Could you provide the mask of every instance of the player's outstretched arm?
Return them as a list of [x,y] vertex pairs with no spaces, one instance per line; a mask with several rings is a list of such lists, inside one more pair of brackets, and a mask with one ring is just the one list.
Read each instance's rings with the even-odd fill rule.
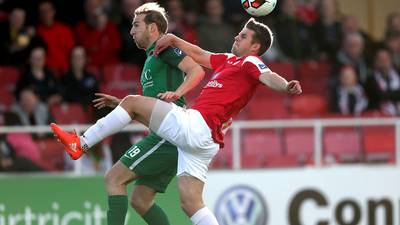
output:
[[97,96],[97,98],[93,100],[94,106],[96,108],[100,109],[106,107],[114,108],[117,107],[122,100],[117,98],[113,96],[102,93],[95,93],[95,96]]
[[195,63],[193,59],[188,56],[184,56],[186,57],[178,64],[178,68],[186,74],[186,77],[183,83],[178,87],[176,91],[172,92],[170,91],[158,94],[158,97],[163,100],[168,102],[172,102],[175,101],[184,95],[192,89],[199,84],[199,83],[204,77],[205,73],[203,69],[199,64]]
[[195,62],[207,68],[211,68],[210,57],[212,53],[209,52],[178,37],[172,34],[168,34],[164,35],[157,41],[156,46],[155,54],[157,55],[165,49],[170,46],[172,46],[176,47],[180,49],[193,59]]
[[266,85],[271,88],[278,91],[283,91],[287,92],[291,94],[301,94],[302,92],[301,86],[299,82],[300,81],[294,80],[288,82],[286,79],[271,71],[267,72],[263,73],[259,76],[259,80]]

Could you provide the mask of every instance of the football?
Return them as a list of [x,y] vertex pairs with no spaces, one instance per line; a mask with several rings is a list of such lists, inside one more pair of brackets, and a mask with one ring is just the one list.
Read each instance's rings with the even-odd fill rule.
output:
[[241,0],[242,5],[243,7],[247,12],[248,13],[253,16],[263,16],[267,15],[272,12],[275,7],[277,0]]

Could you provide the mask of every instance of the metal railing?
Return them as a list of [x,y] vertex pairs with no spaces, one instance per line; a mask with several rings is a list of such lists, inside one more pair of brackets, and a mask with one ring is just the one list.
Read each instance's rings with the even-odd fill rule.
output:
[[[304,119],[282,120],[263,120],[241,121],[237,121],[233,123],[231,128],[232,136],[232,147],[233,153],[232,155],[233,169],[241,169],[241,132],[246,129],[266,129],[289,128],[314,128],[314,161],[316,167],[321,167],[323,155],[322,140],[323,129],[329,127],[338,127],[371,126],[395,126],[395,133],[396,165],[400,167],[400,118],[347,118],[345,119]],[[48,133],[52,131],[49,126],[4,126],[0,128],[0,133]],[[128,132],[138,132],[147,131],[146,127],[140,124],[135,123],[126,127],[123,131]],[[62,128],[72,131],[74,128],[78,133],[81,133],[87,129],[90,125],[66,125]],[[79,160],[76,160],[74,172],[80,173],[81,164]]]

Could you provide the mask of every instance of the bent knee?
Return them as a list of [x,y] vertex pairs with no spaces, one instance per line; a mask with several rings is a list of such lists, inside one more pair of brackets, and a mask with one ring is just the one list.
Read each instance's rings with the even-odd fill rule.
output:
[[131,198],[130,204],[133,209],[141,215],[143,216],[150,208],[153,204],[153,200],[152,199],[144,198],[140,196],[133,195]]

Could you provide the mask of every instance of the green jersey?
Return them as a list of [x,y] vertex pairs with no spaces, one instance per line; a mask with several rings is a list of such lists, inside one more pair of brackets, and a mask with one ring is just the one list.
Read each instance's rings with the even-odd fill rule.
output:
[[[154,97],[157,98],[157,94],[162,93],[168,91],[174,91],[181,85],[184,80],[184,73],[178,68],[178,64],[182,61],[185,56],[183,52],[179,49],[170,47],[166,49],[157,56],[154,56],[155,42],[151,47],[146,50],[147,59],[146,59],[140,78],[144,96]],[[183,96],[174,103],[180,106],[185,106],[185,101]]]

